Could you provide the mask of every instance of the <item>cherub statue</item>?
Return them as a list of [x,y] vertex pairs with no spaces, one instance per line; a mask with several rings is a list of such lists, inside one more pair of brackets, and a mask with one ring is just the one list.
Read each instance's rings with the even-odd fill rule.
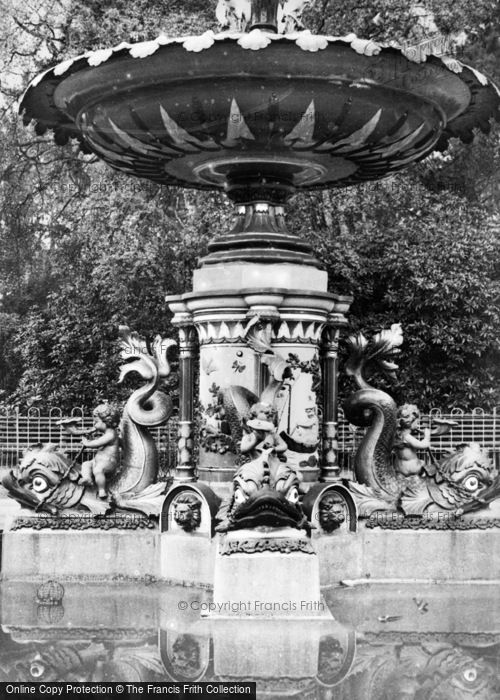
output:
[[81,470],[81,484],[90,485],[95,481],[99,497],[103,499],[107,498],[106,479],[116,471],[120,464],[120,442],[117,428],[120,422],[121,412],[115,405],[104,403],[97,406],[93,412],[94,421],[93,432],[101,433],[98,437],[91,439],[82,436],[82,442],[85,448],[98,449],[93,458],[82,463]]
[[409,26],[407,28],[407,38],[414,41],[418,41],[439,34],[439,29],[436,24],[434,13],[423,4],[415,4],[410,9],[410,16],[411,18]]
[[277,434],[277,417],[276,396],[286,382],[292,379],[292,370],[289,362],[276,352],[272,346],[271,337],[271,327],[269,323],[262,323],[259,316],[255,316],[249,323],[246,338],[248,344],[259,357],[261,364],[266,366],[268,371],[268,382],[259,396],[243,386],[231,385],[222,390],[222,400],[224,407],[224,416],[235,444],[240,443],[241,454],[249,454],[252,459],[258,458],[264,450],[271,449],[273,457],[283,455],[287,448],[287,443]]
[[420,474],[424,465],[422,460],[417,456],[417,450],[428,450],[431,446],[430,438],[431,434],[430,428],[426,428],[420,429],[420,412],[417,406],[412,404],[404,404],[398,408],[397,415],[397,427],[395,440],[393,448],[395,455],[395,468],[398,473],[406,477],[412,476]]
[[[349,489],[355,496],[360,517],[368,517],[378,511],[402,511],[406,516],[421,515],[427,512],[451,511],[462,514],[485,508],[500,495],[500,476],[498,470],[480,446],[473,443],[460,445],[448,456],[438,461],[430,449],[430,436],[441,436],[449,432],[458,423],[448,419],[432,417],[432,427],[417,432],[420,413],[415,405],[405,405],[398,409],[391,396],[371,385],[367,375],[368,367],[375,364],[392,375],[398,366],[392,361],[403,340],[400,324],[394,324],[391,329],[382,331],[369,340],[362,334],[349,338],[350,354],[346,367],[349,374],[354,377],[359,389],[348,398],[344,406],[345,414],[350,423],[367,429],[357,450],[354,461],[356,481],[349,482]],[[429,459],[425,466],[416,453],[419,449],[427,450]]]
[[276,409],[268,403],[258,402],[253,405],[250,410],[250,416],[249,420],[243,419],[243,428],[244,432],[240,444],[240,450],[242,454],[250,453],[253,458],[257,457],[265,450],[271,449],[273,455],[278,457],[286,452],[288,446],[283,439],[278,435],[275,423],[276,419]]
[[278,7],[278,33],[283,34],[291,33],[305,29],[302,20],[302,14],[305,9],[313,4],[315,0],[283,0]]
[[219,0],[216,9],[216,17],[219,23],[223,28],[227,28],[231,31],[243,32],[250,21],[251,17],[251,4],[249,0]]
[[[244,32],[252,19],[252,3],[248,0],[219,0],[216,9],[216,17],[219,23],[222,27],[234,32]],[[277,28],[278,33],[283,34],[291,32],[295,32],[304,28],[302,21],[302,12],[309,6],[313,4],[314,0],[279,0],[279,2],[270,4],[275,4]]]

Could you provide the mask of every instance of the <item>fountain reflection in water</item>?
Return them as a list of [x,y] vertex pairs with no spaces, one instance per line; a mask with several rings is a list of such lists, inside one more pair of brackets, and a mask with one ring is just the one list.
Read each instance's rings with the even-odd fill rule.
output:
[[[87,586],[67,582],[63,618],[39,617],[35,604],[39,583],[4,584],[1,590],[3,617],[0,659],[1,681],[155,682],[240,681],[256,680],[259,697],[383,700],[467,699],[492,700],[500,697],[500,686],[496,670],[500,661],[500,619],[497,596],[493,586],[463,587],[437,586],[399,588],[394,585],[329,590],[327,597],[336,620],[306,620],[212,619],[205,614],[213,607],[212,594],[205,589],[153,585]],[[425,612],[415,601],[426,600]],[[244,601],[251,606],[260,601]]]

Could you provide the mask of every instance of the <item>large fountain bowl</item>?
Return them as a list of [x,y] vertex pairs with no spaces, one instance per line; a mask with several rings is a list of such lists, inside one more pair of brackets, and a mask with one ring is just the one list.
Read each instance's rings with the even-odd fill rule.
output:
[[475,126],[488,131],[490,118],[499,116],[500,97],[496,88],[484,76],[454,59],[431,57],[424,63],[415,63],[396,49],[357,39],[354,35],[342,38],[314,36],[307,32],[283,36],[256,30],[246,34],[207,34],[176,40],[161,37],[155,41],[94,52],[56,66],[37,78],[27,90],[20,106],[27,122],[35,119],[39,133],[52,128],[59,144],[75,136],[85,150],[95,153],[115,169],[158,182],[202,189],[224,189],[243,202],[247,186],[259,181],[279,189],[309,189],[348,185],[387,176],[445,146],[452,135],[471,140]]

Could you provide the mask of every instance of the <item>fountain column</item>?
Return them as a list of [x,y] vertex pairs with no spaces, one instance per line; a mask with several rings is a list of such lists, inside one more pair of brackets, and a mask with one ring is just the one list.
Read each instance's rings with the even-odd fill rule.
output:
[[[336,347],[332,339],[321,368],[323,338],[337,339],[352,298],[329,293],[327,289],[327,275],[308,244],[289,232],[285,226],[283,205],[290,192],[291,187],[251,183],[233,185],[229,195],[237,203],[235,228],[215,239],[194,274],[192,293],[166,298],[174,315],[173,321],[184,333],[186,327],[196,328],[199,345],[199,381],[197,415],[199,422],[198,477],[222,496],[227,491],[240,460],[241,420],[246,408],[257,402],[268,379],[266,359],[270,352],[288,364],[291,374],[276,396],[277,431],[288,444],[287,461],[301,471],[305,489],[321,478],[330,481],[336,478],[338,470],[333,449],[336,420]],[[179,462],[175,480],[191,480],[193,473],[192,461],[183,441],[191,438],[188,387],[193,378],[181,378],[181,444],[185,460]],[[325,423],[324,433],[325,455],[321,456],[321,422]]]
[[277,28],[278,20],[277,20],[279,0],[253,0],[251,10],[251,20],[249,30],[256,29],[256,28],[272,32],[277,32]]
[[321,476],[321,481],[328,482],[335,481],[340,478],[340,468],[338,462],[338,443],[337,439],[338,417],[338,355],[339,329],[332,318],[332,324],[326,326],[323,336],[322,350],[323,406],[323,454]]
[[194,371],[195,351],[197,343],[197,334],[188,314],[179,313],[174,319],[173,323],[178,327],[179,341],[179,373],[180,377],[179,390],[178,448],[177,453],[177,462],[174,480],[177,483],[196,481],[193,453],[194,441],[193,443]]

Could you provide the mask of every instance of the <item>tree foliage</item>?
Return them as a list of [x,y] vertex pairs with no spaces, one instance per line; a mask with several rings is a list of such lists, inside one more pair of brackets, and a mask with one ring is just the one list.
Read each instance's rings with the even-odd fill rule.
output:
[[[91,405],[97,400],[124,396],[117,384],[116,329],[124,322],[146,335],[173,335],[164,296],[190,290],[192,271],[211,238],[229,225],[232,208],[222,196],[161,187],[115,173],[92,157],[79,154],[74,144],[61,147],[21,126],[13,107],[28,79],[47,66],[88,49],[153,38],[161,31],[173,35],[216,29],[213,6],[200,0],[127,2],[123,0],[0,1],[5,19],[2,29],[0,103],[0,385],[3,400],[21,405]],[[489,406],[499,403],[499,240],[500,148],[497,128],[488,136],[479,136],[471,146],[453,142],[446,156],[434,155],[400,175],[382,182],[311,195],[297,194],[290,203],[289,227],[309,240],[330,273],[330,289],[354,294],[351,329],[371,332],[401,321],[406,337],[398,386],[392,387],[399,400],[412,400],[423,406]],[[317,0],[305,20],[313,30],[340,35],[353,31],[360,36],[409,41],[415,33],[410,4],[384,0]],[[435,13],[437,26],[444,34],[466,32],[462,58],[500,80],[499,5],[489,0],[429,0],[425,5]]]
[[[406,340],[400,360],[399,383],[390,389],[402,401],[412,401],[424,406],[482,405],[491,406],[498,402],[500,308],[500,219],[488,215],[483,208],[447,191],[437,193],[428,190],[411,172],[397,178],[336,195],[326,193],[310,240],[330,272],[331,289],[355,295],[350,315],[352,329],[374,332],[395,322],[401,322]],[[304,209],[308,203],[296,204]]]

